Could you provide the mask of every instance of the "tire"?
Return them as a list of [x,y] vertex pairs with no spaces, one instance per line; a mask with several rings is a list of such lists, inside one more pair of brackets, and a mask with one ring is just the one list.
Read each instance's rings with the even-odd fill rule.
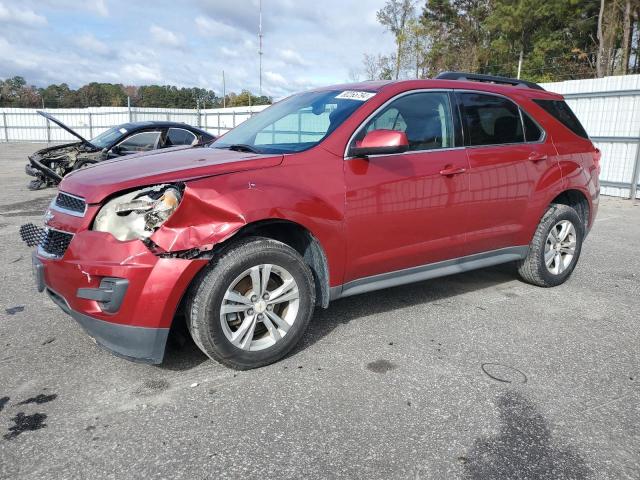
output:
[[[285,244],[268,238],[250,237],[229,246],[216,257],[196,278],[191,288],[187,302],[186,323],[195,343],[206,355],[224,365],[240,370],[252,369],[273,363],[284,357],[301,339],[312,316],[315,304],[315,290],[312,272],[298,252]],[[256,289],[262,289],[265,274],[267,279],[267,286],[259,296],[254,291],[254,283],[259,285]],[[270,299],[269,294],[279,295]],[[222,314],[223,306],[228,313]],[[299,296],[294,298],[296,288]],[[257,278],[251,275],[257,271]]]
[[[553,204],[543,216],[532,239],[527,257],[518,263],[518,273],[525,282],[542,287],[551,287],[559,285],[565,282],[573,272],[579,258],[584,237],[584,224],[576,210],[566,205],[558,204]],[[567,222],[573,227],[573,233],[569,228],[565,241],[558,241],[563,232]],[[570,244],[574,244],[573,253],[569,259]],[[554,245],[559,245],[560,250],[553,250]],[[553,258],[548,266],[549,258]],[[551,233],[553,228],[555,236]]]

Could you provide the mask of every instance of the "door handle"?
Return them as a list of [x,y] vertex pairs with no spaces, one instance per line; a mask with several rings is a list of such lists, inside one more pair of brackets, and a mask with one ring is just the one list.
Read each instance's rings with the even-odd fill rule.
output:
[[529,160],[535,163],[542,161],[544,161],[548,158],[546,154],[531,152],[528,158],[528,160]]
[[441,174],[439,175],[448,176],[452,176],[457,174],[461,174],[466,172],[466,168],[447,166],[439,172]]

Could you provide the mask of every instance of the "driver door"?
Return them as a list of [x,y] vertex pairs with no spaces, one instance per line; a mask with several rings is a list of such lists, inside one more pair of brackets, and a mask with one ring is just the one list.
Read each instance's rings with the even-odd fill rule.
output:
[[464,149],[456,138],[451,97],[447,91],[423,91],[401,95],[382,109],[357,132],[349,147],[357,146],[367,132],[380,129],[404,130],[411,145],[406,153],[375,155],[366,158],[346,158],[344,164],[346,188],[346,218],[348,262],[344,283],[360,278],[409,268],[454,258],[460,256],[466,235],[466,207],[469,191],[468,160]]

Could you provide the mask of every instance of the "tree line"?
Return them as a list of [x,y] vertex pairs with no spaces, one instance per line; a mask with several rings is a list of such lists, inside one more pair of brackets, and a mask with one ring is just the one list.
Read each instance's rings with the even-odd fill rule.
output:
[[131,106],[142,107],[175,108],[212,108],[255,105],[263,105],[272,103],[272,97],[254,95],[247,90],[243,90],[238,94],[231,92],[222,97],[216,95],[214,91],[202,88],[188,88],[165,85],[125,86],[121,84],[101,83],[93,82],[74,90],[65,83],[39,88],[29,84],[21,75],[0,81],[0,107],[49,108],[77,108],[101,106],[109,106],[118,107],[127,106],[129,101]]
[[599,77],[640,72],[639,50],[640,28],[640,0],[427,0],[420,4],[415,0],[389,0],[377,13],[377,21],[394,35],[396,51],[388,54],[375,52],[365,54],[360,70],[351,71],[351,78],[368,79],[429,78],[444,70],[462,71],[516,77],[519,73],[522,78],[539,82]]

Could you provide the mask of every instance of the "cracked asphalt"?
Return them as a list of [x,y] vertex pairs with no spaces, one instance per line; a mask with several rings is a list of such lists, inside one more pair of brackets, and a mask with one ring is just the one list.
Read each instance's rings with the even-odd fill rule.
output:
[[546,290],[519,282],[511,265],[473,272],[339,300],[327,310],[317,310],[303,344],[281,362],[255,371],[235,372],[206,359],[188,338],[173,337],[166,362],[161,367],[131,363],[104,352],[67,316],[32,286],[29,249],[21,244],[17,231],[22,222],[38,222],[54,191],[28,192],[23,167],[27,154],[43,146],[32,144],[0,144],[0,265],[0,479],[127,478],[219,479],[230,478],[310,478],[627,479],[640,479],[640,207],[622,199],[602,198],[598,220],[584,247],[578,267],[566,285]]

